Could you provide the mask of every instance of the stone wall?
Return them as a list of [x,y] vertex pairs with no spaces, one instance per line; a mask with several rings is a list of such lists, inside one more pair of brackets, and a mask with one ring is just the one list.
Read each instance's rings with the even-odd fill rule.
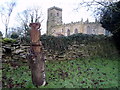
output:
[[2,62],[4,63],[5,62],[18,61],[27,62],[27,61],[26,57],[28,53],[28,49],[30,48],[30,45],[26,45],[14,44],[6,44],[2,46],[2,52],[3,50],[2,55]]
[[[67,51],[64,52],[60,51],[62,52],[58,52],[56,51],[55,53],[51,53],[46,50],[44,51],[46,51],[46,55],[44,56],[46,56],[46,60],[73,60],[79,58],[89,58],[94,57],[107,58],[111,58],[118,55],[117,49],[115,47],[111,47],[111,50],[109,47],[109,50],[107,46],[110,46],[108,45],[105,47],[101,46],[103,45],[97,44],[94,45],[90,44],[92,45],[81,44],[79,45],[75,44],[71,46],[70,45]],[[106,50],[108,49],[109,51]]]
[[67,37],[58,37],[48,36],[44,36],[41,38],[43,46],[44,46],[46,57],[47,60],[64,60],[68,59],[85,58],[95,57],[99,57],[103,58],[101,57],[112,58],[110,57],[118,56],[118,52],[116,48],[112,39],[112,37],[110,37],[102,35],[95,35],[79,34],[75,34]]
[[[73,60],[79,58],[83,58],[100,57],[111,58],[115,56],[118,56],[118,53],[116,48],[113,42],[111,41],[112,39],[108,37],[102,36],[88,36],[81,35],[83,36],[77,35],[72,35],[74,36],[66,37],[53,37],[45,36],[41,38],[44,49],[45,57],[46,60]],[[30,48],[30,45],[20,45],[18,44],[14,45],[6,44],[1,47],[3,47],[3,51],[2,55],[3,61],[7,60],[11,60],[16,61],[20,60],[24,62],[27,62],[26,55],[27,55]],[[98,38],[99,37],[101,38]]]

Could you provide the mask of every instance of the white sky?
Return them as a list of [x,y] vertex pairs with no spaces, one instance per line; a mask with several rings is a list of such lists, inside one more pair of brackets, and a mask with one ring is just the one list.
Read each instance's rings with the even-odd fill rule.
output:
[[[94,21],[94,20],[93,16],[91,16],[92,14],[89,10],[89,12],[84,9],[85,8],[80,8],[78,12],[75,10],[73,9],[75,9],[79,6],[77,5],[83,0],[15,0],[17,1],[17,5],[14,10],[11,16],[9,27],[15,26],[16,25],[15,18],[16,20],[15,16],[17,15],[17,12],[21,12],[27,8],[32,7],[30,6],[34,6],[36,5],[41,7],[43,14],[44,21],[41,23],[42,27],[41,25],[42,31],[41,29],[42,34],[46,33],[46,29],[47,15],[47,9],[53,6],[55,6],[61,8],[62,8],[63,12],[62,15],[63,13],[62,17],[63,15],[63,23],[69,23],[73,21],[74,22],[80,21],[82,17],[84,21],[85,21],[88,17],[90,21]],[[5,34],[4,26],[1,22],[1,17],[0,19],[0,31]],[[2,4],[7,1],[11,1],[9,0],[0,0],[0,4]],[[86,0],[89,1],[91,0]]]

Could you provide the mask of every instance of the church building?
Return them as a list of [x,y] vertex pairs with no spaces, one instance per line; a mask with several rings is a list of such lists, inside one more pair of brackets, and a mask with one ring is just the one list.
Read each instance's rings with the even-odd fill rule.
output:
[[82,21],[84,20],[82,20],[78,22],[72,22],[67,24],[63,24],[62,19],[62,9],[54,6],[54,7],[49,8],[48,10],[47,25],[47,35],[60,36],[68,36],[74,34],[80,33],[87,34],[93,34],[98,35],[100,34],[107,35],[108,33],[105,29],[101,27],[101,25],[97,20],[94,22],[89,22],[89,20],[88,20],[84,22]]

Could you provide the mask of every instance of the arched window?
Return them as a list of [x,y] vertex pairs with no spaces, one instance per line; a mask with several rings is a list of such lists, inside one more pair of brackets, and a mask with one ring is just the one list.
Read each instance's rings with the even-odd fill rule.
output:
[[105,30],[105,35],[109,35],[109,31]]
[[92,29],[91,31],[90,26],[87,26],[87,34],[92,34]]
[[71,35],[70,34],[70,30],[68,28],[67,32],[67,36]]
[[97,34],[96,30],[94,29],[92,29],[93,34]]
[[59,16],[59,13],[57,13],[57,16]]
[[78,33],[78,29],[76,28],[74,32],[76,35]]
[[64,33],[64,30],[62,28],[62,33]]
[[49,14],[52,16],[52,13]]

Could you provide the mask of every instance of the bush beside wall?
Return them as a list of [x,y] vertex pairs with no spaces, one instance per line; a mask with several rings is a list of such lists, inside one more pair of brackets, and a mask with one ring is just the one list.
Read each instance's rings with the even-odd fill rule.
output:
[[42,43],[46,52],[46,56],[47,56],[46,58],[51,60],[58,59],[62,59],[60,60],[66,59],[70,59],[86,57],[111,57],[109,58],[116,56],[118,56],[118,53],[116,48],[113,42],[112,37],[110,37],[102,35],[92,35],[82,34],[78,33],[80,34],[76,34],[66,37],[62,36],[58,37],[43,35],[41,38]]

